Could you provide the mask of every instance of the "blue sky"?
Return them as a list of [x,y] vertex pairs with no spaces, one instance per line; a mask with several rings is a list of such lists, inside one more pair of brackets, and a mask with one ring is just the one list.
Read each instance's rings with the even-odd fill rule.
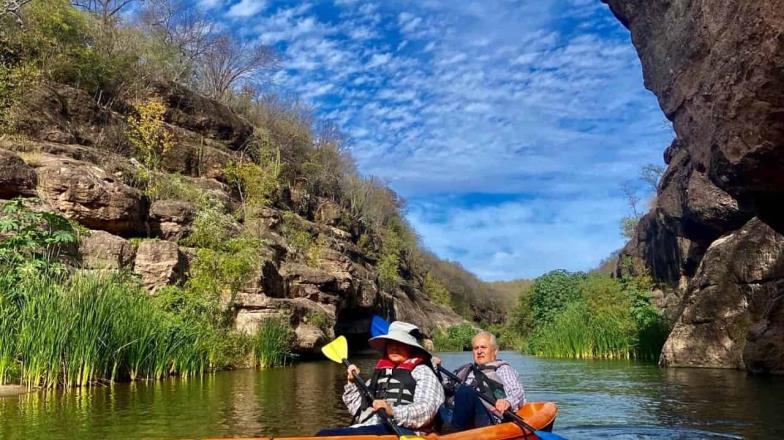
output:
[[660,111],[654,96],[644,88],[639,62],[627,32],[598,0],[455,0],[381,1],[335,0],[292,2],[256,0],[202,0],[202,5],[242,36],[274,46],[282,53],[282,69],[274,75],[271,87],[279,92],[295,94],[313,106],[320,117],[337,123],[353,138],[352,151],[362,174],[379,176],[407,200],[407,217],[421,236],[423,244],[441,257],[456,261],[485,280],[533,277],[553,269],[588,270],[623,244],[618,221],[630,212],[619,186],[631,180],[643,192],[643,183],[637,179],[641,167],[648,163],[662,164],[661,153],[672,137],[672,128]]

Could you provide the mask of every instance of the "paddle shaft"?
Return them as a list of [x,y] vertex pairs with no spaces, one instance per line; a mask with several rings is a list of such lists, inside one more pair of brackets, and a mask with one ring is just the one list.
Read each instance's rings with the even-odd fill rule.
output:
[[[398,437],[400,437],[404,435],[400,430],[398,426],[391,420],[385,410],[382,409],[375,412],[381,419],[385,423],[391,428]],[[373,397],[371,393],[364,380],[357,371],[354,375],[354,382],[368,399],[372,402],[373,401]],[[351,365],[347,359],[343,359],[342,362],[347,368]]]
[[[506,410],[503,414],[507,417],[511,419],[516,423],[534,433],[538,430],[528,424],[520,417],[516,414],[510,410]],[[440,365],[438,365],[438,370],[446,375],[452,380],[458,383],[462,383],[463,382],[457,375]],[[488,397],[480,393],[476,390],[472,388],[477,396],[489,404],[494,406],[495,402]]]

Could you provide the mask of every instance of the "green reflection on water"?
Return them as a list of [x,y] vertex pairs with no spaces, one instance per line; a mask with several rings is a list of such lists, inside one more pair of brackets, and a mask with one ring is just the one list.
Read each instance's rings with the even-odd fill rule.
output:
[[[298,364],[287,368],[222,372],[202,378],[116,385],[111,387],[31,394],[0,399],[0,439],[199,438],[209,436],[278,436],[309,435],[324,427],[348,425],[349,417],[340,399],[346,375],[340,365],[324,361]],[[561,408],[555,431],[574,439],[605,435],[621,430],[627,438],[670,438],[683,429],[699,429],[740,435],[749,438],[784,438],[784,425],[779,416],[780,400],[784,393],[784,379],[751,377],[738,371],[681,369],[662,370],[652,365],[623,361],[579,361],[549,360],[502,353],[520,372],[529,400],[555,400]],[[446,366],[455,367],[471,358],[467,353],[442,354]],[[372,365],[373,359],[365,358],[357,361],[366,372]],[[635,434],[635,427],[646,427],[646,436]]]

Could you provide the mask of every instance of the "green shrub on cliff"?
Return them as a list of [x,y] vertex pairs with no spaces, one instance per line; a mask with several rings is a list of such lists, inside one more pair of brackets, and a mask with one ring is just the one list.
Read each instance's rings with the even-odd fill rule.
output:
[[229,215],[214,207],[201,210],[194,220],[192,227],[192,232],[185,238],[181,241],[184,245],[200,248],[205,248],[218,250],[223,248],[230,239],[237,235],[239,229],[233,216]]
[[227,181],[237,193],[241,202],[241,214],[245,220],[253,218],[259,208],[269,205],[275,192],[281,184],[280,178],[282,169],[280,148],[270,144],[267,138],[267,130],[258,128],[241,153],[239,159],[225,166],[224,171]]
[[294,250],[296,255],[307,258],[314,243],[314,235],[311,231],[307,229],[305,224],[298,215],[289,211],[283,212],[283,219],[282,232],[288,243]]
[[437,303],[449,306],[451,302],[451,299],[448,290],[429,272],[425,277],[423,284],[423,290],[427,296]]

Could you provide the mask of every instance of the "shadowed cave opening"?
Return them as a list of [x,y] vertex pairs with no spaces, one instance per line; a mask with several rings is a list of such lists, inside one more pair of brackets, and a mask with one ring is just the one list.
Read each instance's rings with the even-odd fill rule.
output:
[[341,335],[345,336],[348,341],[349,347],[349,354],[368,353],[372,352],[367,340],[371,337],[370,332],[371,318],[377,312],[368,308],[348,308],[338,312],[337,321],[334,327],[336,337]]

